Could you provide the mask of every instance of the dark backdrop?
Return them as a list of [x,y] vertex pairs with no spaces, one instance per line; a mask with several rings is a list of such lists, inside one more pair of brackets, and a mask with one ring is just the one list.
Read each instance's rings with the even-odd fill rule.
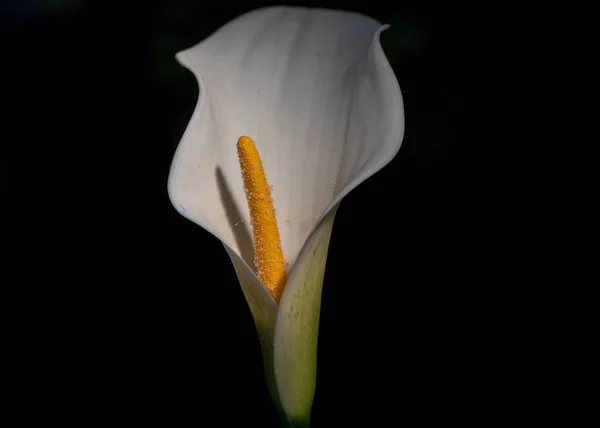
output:
[[[237,15],[268,3],[244,1],[54,1],[13,1],[6,4],[1,20],[7,46],[10,102],[23,121],[14,122],[13,146],[23,150],[22,157],[5,157],[4,162],[15,168],[12,183],[27,182],[25,198],[35,201],[28,225],[33,237],[22,253],[37,259],[30,273],[41,286],[28,288],[28,302],[39,316],[28,319],[28,373],[35,377],[25,393],[51,403],[25,412],[24,417],[39,415],[48,420],[87,426],[99,421],[138,424],[221,426],[277,426],[262,374],[260,350],[253,322],[226,253],[218,240],[176,213],[168,199],[165,186],[172,156],[194,107],[198,91],[193,76],[174,61],[175,53],[200,41]],[[466,192],[473,178],[467,172],[474,161],[461,150],[464,141],[473,137],[473,119],[465,111],[465,91],[474,75],[481,46],[466,8],[435,5],[431,2],[287,2],[285,3],[356,10],[393,26],[383,36],[383,46],[392,63],[404,97],[407,127],[401,151],[388,166],[354,190],[341,204],[332,235],[322,301],[317,388],[313,412],[313,426],[347,426],[360,420],[364,426],[422,426],[443,422],[480,422],[481,412],[490,406],[486,393],[502,369],[486,366],[487,357],[499,352],[485,340],[490,327],[477,321],[492,306],[490,295],[480,290],[478,242],[472,235],[484,208],[477,203],[478,192]]]

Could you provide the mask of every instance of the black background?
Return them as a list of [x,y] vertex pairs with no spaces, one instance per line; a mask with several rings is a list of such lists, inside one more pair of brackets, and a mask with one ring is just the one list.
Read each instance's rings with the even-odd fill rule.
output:
[[[12,147],[22,154],[3,157],[11,170],[10,185],[23,184],[32,209],[26,212],[31,237],[20,251],[40,260],[37,268],[22,272],[23,277],[41,275],[43,286],[27,288],[28,301],[38,316],[28,320],[30,332],[25,342],[35,350],[25,353],[33,379],[24,393],[52,404],[36,408],[37,417],[85,426],[99,421],[175,425],[278,426],[262,375],[260,350],[252,319],[229,260],[219,240],[177,214],[167,198],[166,183],[172,157],[199,95],[194,77],[174,60],[175,53],[194,44],[240,14],[269,3],[257,2],[150,1],[141,3],[76,1],[7,3],[2,15],[4,40],[8,40],[8,100],[20,119],[7,125],[15,130]],[[482,202],[483,193],[472,174],[475,154],[465,155],[464,144],[476,140],[474,118],[466,112],[467,92],[478,69],[482,46],[476,32],[487,25],[484,14],[474,20],[466,8],[442,6],[427,2],[286,2],[358,11],[393,26],[381,37],[405,98],[406,130],[401,150],[388,166],[354,190],[341,204],[333,231],[324,286],[319,341],[318,382],[313,411],[313,426],[346,426],[362,420],[366,426],[400,425],[421,426],[442,422],[478,423],[496,415],[490,393],[504,369],[490,362],[503,352],[488,341],[495,324],[480,322],[494,306],[494,292],[480,285],[496,281],[495,272],[480,273],[487,254],[481,243],[492,226],[480,220],[494,207]],[[478,168],[488,167],[478,158]]]

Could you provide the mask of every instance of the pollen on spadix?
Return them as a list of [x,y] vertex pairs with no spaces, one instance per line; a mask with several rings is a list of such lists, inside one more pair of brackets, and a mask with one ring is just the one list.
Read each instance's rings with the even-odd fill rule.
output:
[[286,281],[285,265],[271,193],[272,189],[268,184],[260,157],[252,139],[246,136],[241,136],[237,143],[237,150],[246,197],[249,209],[255,248],[255,264],[259,278],[278,304]]

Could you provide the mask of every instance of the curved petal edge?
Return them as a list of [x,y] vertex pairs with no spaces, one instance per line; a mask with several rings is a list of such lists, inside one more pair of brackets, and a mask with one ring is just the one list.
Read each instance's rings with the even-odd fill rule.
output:
[[286,285],[286,290],[280,302],[275,328],[274,345],[274,363],[275,377],[280,403],[291,426],[303,426],[308,424],[316,386],[317,344],[322,288],[330,239],[337,207],[336,205],[329,213],[314,232],[300,254],[295,267]]

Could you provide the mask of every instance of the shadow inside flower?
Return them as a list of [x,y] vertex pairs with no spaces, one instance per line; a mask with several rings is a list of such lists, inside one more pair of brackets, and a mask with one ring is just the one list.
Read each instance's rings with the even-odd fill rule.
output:
[[215,174],[220,194],[225,210],[227,218],[238,245],[241,257],[254,272],[255,266],[254,259],[255,255],[253,242],[249,228],[249,224],[243,222],[243,217],[232,195],[232,193],[220,167],[218,165],[215,170]]

